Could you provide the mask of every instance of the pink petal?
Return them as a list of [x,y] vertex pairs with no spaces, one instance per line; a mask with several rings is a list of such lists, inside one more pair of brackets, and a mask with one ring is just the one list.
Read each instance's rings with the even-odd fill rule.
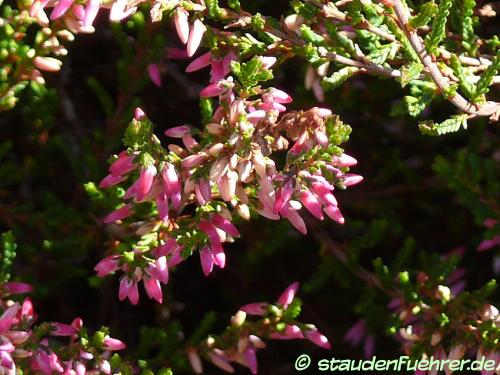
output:
[[203,54],[192,61],[187,67],[185,71],[189,73],[202,69],[210,65],[210,64],[212,60],[212,56],[210,52],[206,52],[208,53]]
[[147,68],[148,74],[151,80],[157,87],[161,87],[162,83],[161,78],[161,74],[159,68],[157,64],[149,64]]
[[177,7],[174,17],[174,21],[177,33],[182,43],[185,44],[188,42],[189,34],[189,26],[188,19],[189,13],[184,9],[180,7]]
[[281,305],[286,309],[291,302],[292,302],[299,287],[299,283],[298,282],[294,282],[286,288],[284,292],[279,297],[277,302]]
[[212,272],[214,263],[213,260],[213,255],[209,247],[208,246],[204,246],[200,251],[200,260],[203,272],[205,276],[207,276]]
[[189,38],[187,44],[187,53],[189,57],[192,57],[198,48],[202,40],[204,34],[206,30],[206,28],[202,21],[197,18],[194,22],[189,34]]
[[91,26],[93,22],[96,17],[99,10],[101,6],[101,1],[99,0],[89,0],[85,9],[85,15],[83,21],[83,27],[87,27]]
[[210,222],[218,228],[224,231],[230,235],[234,237],[238,237],[241,235],[240,234],[237,228],[228,220],[221,215],[219,214],[214,214]]

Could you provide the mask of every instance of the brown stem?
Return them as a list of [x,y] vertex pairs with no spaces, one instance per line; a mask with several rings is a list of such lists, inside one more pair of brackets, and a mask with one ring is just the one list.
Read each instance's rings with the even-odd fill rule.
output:
[[416,32],[408,28],[408,22],[410,15],[408,10],[401,0],[394,0],[394,10],[400,26],[403,31],[408,38],[412,47],[419,57],[422,63],[426,68],[430,76],[441,93],[453,104],[462,111],[469,114],[471,118],[480,116],[489,117],[492,119],[497,119],[500,112],[500,104],[495,102],[489,102],[479,105],[474,105],[468,101],[458,93],[454,93],[450,95],[450,86],[431,56],[426,50],[420,38]]

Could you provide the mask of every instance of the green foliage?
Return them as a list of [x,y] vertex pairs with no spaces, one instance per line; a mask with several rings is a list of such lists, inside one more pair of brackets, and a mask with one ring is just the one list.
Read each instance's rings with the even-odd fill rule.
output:
[[475,96],[476,88],[474,84],[472,83],[471,79],[472,75],[469,70],[463,67],[458,57],[453,54],[451,58],[451,66],[455,74],[459,80],[459,84],[460,88],[463,92],[466,97],[471,99]]
[[206,0],[205,3],[209,14],[211,18],[216,19],[220,18],[221,14],[221,9],[218,3],[218,0]]
[[297,0],[292,0],[290,3],[291,8],[293,9],[295,13],[302,15],[305,19],[311,19],[316,16],[319,12],[319,9],[310,3],[308,2],[304,2]]
[[0,279],[3,283],[10,279],[10,270],[13,261],[16,256],[17,245],[14,237],[11,231],[0,234],[0,247],[2,251],[0,261]]
[[236,11],[240,11],[241,7],[240,1],[238,0],[228,0],[228,6],[232,9]]
[[438,7],[433,0],[425,3],[420,6],[419,13],[415,16],[411,17],[409,21],[409,26],[416,29],[426,25],[431,21],[438,11]]
[[335,72],[329,77],[324,77],[321,84],[325,90],[332,90],[341,86],[344,82],[355,74],[359,69],[355,67],[345,67]]
[[447,19],[449,15],[449,11],[453,4],[453,0],[441,0],[438,8],[436,16],[433,21],[432,25],[432,29],[430,33],[426,36],[425,42],[427,49],[430,53],[434,53],[439,45],[445,37]]
[[210,122],[212,118],[214,110],[213,107],[213,103],[211,98],[202,98],[204,97],[200,98],[200,107],[202,118],[203,123],[206,124]]
[[470,53],[475,53],[477,46],[475,46],[475,42],[477,38],[474,31],[474,18],[473,16],[476,5],[476,0],[462,0],[463,8],[462,31],[461,29],[462,39],[463,37],[462,45],[466,50],[472,52]]
[[491,65],[489,65],[485,71],[481,75],[479,80],[476,85],[476,88],[474,98],[473,98],[475,102],[482,100],[482,96],[487,93],[494,77],[500,69],[500,51],[498,51],[496,56],[493,60]]
[[489,218],[499,218],[500,214],[496,209],[500,196],[500,182],[498,179],[499,168],[498,163],[489,158],[485,158],[471,152],[462,151],[458,153],[455,161],[451,162],[440,156],[437,157],[433,165],[435,172],[445,181],[448,186],[457,196],[462,204],[466,206],[473,214],[478,225],[482,225],[485,220]]
[[436,96],[436,87],[434,83],[429,81],[415,80],[409,82],[410,90],[410,95],[405,96],[403,100],[407,112],[413,117],[419,116],[422,112],[431,102]]
[[404,87],[412,81],[417,79],[420,75],[424,67],[420,62],[415,62],[415,61],[406,65],[401,68],[401,75],[400,80],[402,87]]
[[243,88],[248,90],[253,88],[261,82],[269,80],[273,78],[272,70],[265,69],[259,57],[255,56],[249,61],[245,63],[241,63],[234,61],[231,62],[231,69],[233,73],[241,84]]
[[433,136],[446,134],[456,132],[462,127],[467,130],[467,117],[466,113],[461,115],[455,115],[448,119],[442,122],[437,124],[432,121],[424,121],[419,124],[419,129],[423,135],[429,135]]
[[313,45],[319,46],[323,44],[324,40],[324,38],[316,33],[308,26],[304,24],[300,27],[301,34],[305,41],[312,44]]

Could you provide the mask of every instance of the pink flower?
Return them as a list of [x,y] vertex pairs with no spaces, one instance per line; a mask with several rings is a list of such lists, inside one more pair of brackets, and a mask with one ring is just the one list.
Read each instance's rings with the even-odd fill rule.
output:
[[107,176],[100,182],[99,187],[102,188],[108,188],[112,186],[114,186],[122,182],[127,178],[124,176],[117,175],[117,176],[110,174]]
[[195,155],[190,155],[185,158],[181,161],[181,164],[182,168],[186,169],[190,169],[194,167],[198,166],[205,162],[207,159],[207,155],[203,154],[193,154]]
[[54,20],[64,15],[67,11],[72,5],[73,4],[73,0],[59,0],[52,11],[50,17],[51,20]]
[[164,134],[169,137],[176,138],[181,138],[185,135],[190,133],[191,130],[190,130],[189,126],[183,125],[182,126],[178,126],[167,129]]
[[160,193],[160,194],[156,196],[155,201],[156,199],[156,205],[158,210],[158,214],[160,218],[163,222],[167,222],[169,217],[169,208],[167,195],[164,193]]
[[101,0],[88,0],[87,5],[85,9],[85,14],[83,20],[83,27],[87,27],[91,26],[94,21],[101,6]]
[[325,219],[324,218],[321,205],[317,199],[315,195],[308,190],[303,190],[301,194],[300,200],[304,206],[312,215],[321,220]]
[[138,121],[142,120],[146,118],[146,114],[145,113],[140,107],[136,107],[134,110],[134,118],[137,122]]
[[94,268],[94,269],[99,277],[103,277],[118,270],[119,266],[119,256],[117,255],[111,255],[101,260]]
[[[135,156],[133,155],[129,155],[126,151],[122,151],[119,155],[117,159],[110,165],[109,170],[110,173],[115,176],[120,176],[130,172],[136,168],[136,164],[133,163]],[[141,117],[144,116],[144,112],[142,112]],[[136,111],[141,110],[139,108],[137,108]]]
[[111,338],[111,337],[107,335],[104,339],[103,343],[103,347],[105,350],[116,351],[121,350],[126,348],[126,345],[121,341],[117,339]]
[[297,339],[301,339],[305,338],[301,330],[298,326],[294,325],[289,325],[285,327],[285,329],[281,332],[276,332],[271,334],[270,337],[273,339],[284,340]]
[[188,73],[194,72],[198,70],[202,69],[208,66],[212,63],[212,56],[211,52],[207,52],[207,53],[201,55],[195,59],[187,66],[185,71]]
[[125,276],[120,280],[119,295],[119,300],[122,301],[128,298],[133,305],[137,305],[139,298],[137,283],[136,281],[131,279]]
[[200,95],[202,97],[214,97],[219,95],[223,93],[224,89],[220,86],[219,82],[216,82],[209,85],[203,89],[201,90]]
[[172,253],[180,248],[180,246],[176,241],[174,238],[170,238],[166,239],[165,244],[158,247],[154,250],[153,251],[153,255],[156,257],[160,257],[172,254]]
[[195,191],[198,202],[200,206],[202,206],[209,202],[211,199],[211,190],[210,183],[206,180],[199,180],[197,184],[195,186]]
[[270,92],[271,95],[275,103],[276,102],[282,104],[286,104],[292,102],[292,97],[285,92],[281,90],[273,88],[272,88]]
[[70,325],[59,323],[52,323],[52,327],[55,330],[51,331],[51,335],[56,336],[75,336],[78,332],[78,330],[74,327]]
[[157,172],[155,165],[149,165],[142,169],[139,177],[135,184],[134,183],[135,189],[135,193],[137,200],[142,201],[149,192],[152,186],[154,177]]
[[106,216],[103,221],[107,224],[113,223],[119,220],[121,220],[128,217],[134,213],[131,210],[131,204],[127,204],[117,209]]
[[264,68],[269,69],[276,63],[277,59],[276,57],[272,56],[261,56],[260,59],[264,67]]
[[211,222],[213,225],[229,234],[230,235],[234,237],[238,237],[241,235],[240,234],[237,228],[228,220],[221,215],[219,214],[214,214],[212,217]]
[[338,167],[349,167],[353,166],[357,164],[357,160],[354,158],[346,154],[341,154],[341,156],[337,157],[333,157],[332,162],[332,164]]
[[214,246],[214,244],[212,244],[211,249],[213,255],[213,259],[214,263],[215,264],[221,268],[224,268],[225,266],[226,261],[226,257],[224,252],[222,246]]
[[114,22],[118,22],[126,18],[130,15],[136,12],[137,8],[138,7],[131,7],[126,10],[124,9],[126,8],[128,4],[127,0],[118,0],[113,3],[113,4],[111,8],[110,15],[110,21]]
[[333,220],[339,223],[340,224],[344,224],[345,220],[342,214],[338,208],[337,206],[329,205],[324,208],[324,212]]
[[289,221],[297,230],[303,234],[307,234],[307,230],[306,225],[304,221],[300,215],[296,210],[292,209],[288,210],[285,216]]
[[149,274],[160,281],[164,284],[167,284],[169,280],[169,270],[166,256],[160,256],[160,257],[156,259],[154,265],[150,266],[149,269]]
[[62,63],[60,60],[50,57],[44,57],[36,56],[33,60],[33,64],[39,69],[43,71],[53,72],[57,72],[61,69]]
[[[293,186],[291,181],[288,181],[284,186],[279,189],[276,195],[275,202],[274,201],[273,211],[274,213],[278,213],[285,214],[287,210],[288,204],[291,198],[294,191]],[[285,208],[285,212],[280,212]]]
[[214,256],[218,256],[215,253],[216,250],[222,250],[222,248],[221,241],[216,229],[211,223],[206,220],[202,220],[199,224],[199,229],[206,234],[209,238]]
[[258,370],[258,366],[257,361],[256,352],[254,348],[248,348],[245,352],[244,354],[245,360],[251,373],[253,374],[257,374]]
[[194,22],[192,27],[189,33],[189,37],[187,43],[187,53],[189,57],[192,57],[198,48],[202,40],[204,34],[206,30],[206,26],[197,18]]
[[36,363],[41,371],[46,375],[50,375],[54,372],[62,373],[64,370],[56,354],[52,352],[48,355],[43,349],[38,349],[35,355],[35,359]]
[[157,302],[161,304],[163,299],[162,290],[160,285],[159,280],[153,277],[149,277],[145,276],[143,281],[144,283],[145,290],[149,298],[152,299],[156,300]]
[[29,293],[29,292],[33,291],[33,287],[30,285],[26,283],[18,282],[8,282],[4,284],[4,287],[8,293],[13,294],[20,294]]
[[209,352],[208,356],[212,363],[223,370],[227,372],[232,373],[234,372],[234,368],[230,365],[229,361],[224,356],[222,351],[216,349]]
[[188,19],[189,13],[184,9],[180,7],[177,7],[177,8],[174,15],[174,21],[177,33],[182,43],[185,44],[188,42],[189,36],[189,26]]
[[323,335],[316,329],[312,329],[305,332],[305,337],[318,346],[327,349],[331,349],[331,346],[327,338]]
[[35,0],[30,7],[29,13],[30,15],[30,17],[35,17],[39,12],[39,11],[43,10],[50,0]]
[[268,304],[258,302],[260,303],[253,303],[242,306],[239,310],[243,311],[248,314],[252,315],[263,316],[265,315],[268,307]]
[[348,174],[344,174],[343,179],[343,184],[346,186],[351,186],[360,183],[363,179],[362,175],[361,177],[360,175],[347,173]]
[[199,251],[200,255],[200,260],[202,269],[205,276],[207,276],[212,272],[214,263],[213,259],[213,255],[211,251],[209,246],[205,246]]
[[294,299],[297,291],[299,287],[299,283],[298,282],[294,282],[286,288],[284,292],[280,295],[277,302],[281,305],[286,309]]
[[149,64],[147,68],[147,71],[149,76],[151,80],[157,87],[161,87],[162,84],[161,75],[159,68],[157,64]]

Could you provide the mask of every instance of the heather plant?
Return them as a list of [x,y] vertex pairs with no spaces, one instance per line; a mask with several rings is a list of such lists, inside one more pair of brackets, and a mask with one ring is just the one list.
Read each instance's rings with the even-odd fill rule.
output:
[[[412,1],[396,0],[295,0],[275,3],[207,0],[183,1],[25,0],[0,3],[0,110],[3,114],[0,150],[0,219],[2,223],[0,349],[3,373],[127,374],[229,372],[292,373],[297,354],[308,351],[322,358],[395,357],[492,360],[496,367],[481,374],[500,374],[500,316],[497,308],[496,277],[500,271],[500,202],[498,123],[500,112],[498,92],[500,61],[496,4],[471,0]],[[43,311],[37,318],[29,292]],[[297,298],[299,284],[300,280],[306,304]],[[273,293],[289,284],[276,300]]]

